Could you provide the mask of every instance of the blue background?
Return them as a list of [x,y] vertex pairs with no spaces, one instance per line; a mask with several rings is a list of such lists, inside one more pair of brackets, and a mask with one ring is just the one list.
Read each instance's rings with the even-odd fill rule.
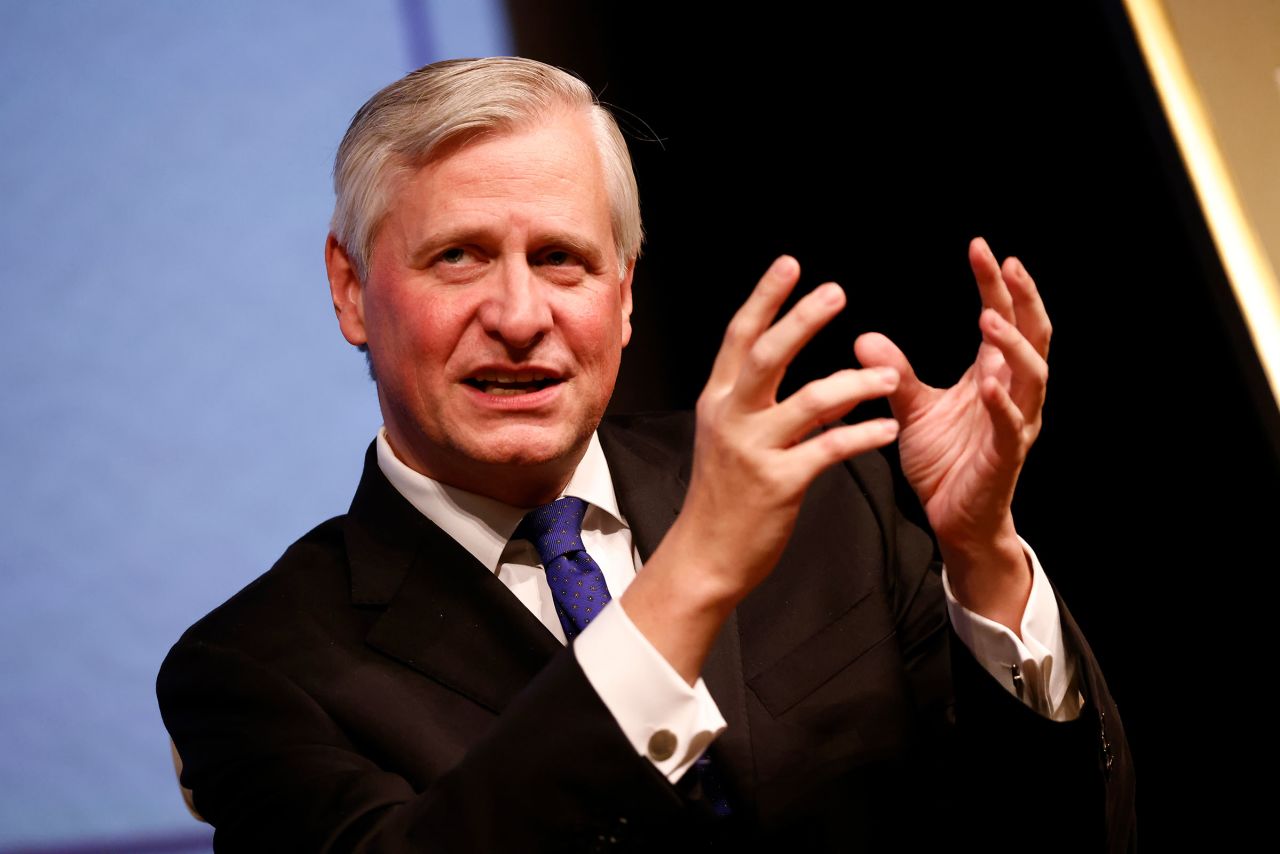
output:
[[0,278],[2,289],[0,468],[4,481],[0,549],[0,850],[208,846],[180,799],[154,694],[154,675],[170,645],[188,625],[264,570],[293,539],[323,518],[345,512],[364,451],[380,420],[362,358],[342,340],[333,319],[321,255],[333,198],[329,178],[333,154],[352,113],[374,91],[419,64],[445,57],[512,52],[500,3],[303,0],[48,2],[0,2]]

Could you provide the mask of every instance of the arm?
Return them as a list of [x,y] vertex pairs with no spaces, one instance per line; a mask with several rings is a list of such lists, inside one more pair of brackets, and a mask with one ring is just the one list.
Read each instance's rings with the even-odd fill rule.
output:
[[1031,570],[1015,530],[1011,510],[1015,486],[1028,451],[1039,433],[1048,373],[1047,364],[1051,325],[1033,280],[1015,257],[999,265],[984,240],[977,238],[970,245],[968,258],[984,302],[979,324],[984,338],[974,363],[954,386],[943,390],[922,384],[901,351],[885,336],[873,333],[860,337],[854,348],[862,363],[895,370],[901,381],[888,399],[903,428],[899,443],[903,471],[923,505],[938,542],[957,599],[969,609],[1018,632],[1031,584]]
[[[768,576],[791,535],[803,497],[816,478],[829,467],[892,441],[900,429],[903,467],[933,526],[960,603],[1018,633],[1031,587],[1032,573],[1013,524],[1010,508],[1018,474],[1040,426],[1050,326],[1032,280],[1015,259],[999,266],[982,240],[974,240],[969,256],[986,308],[980,320],[984,339],[973,367],[951,389],[933,389],[918,381],[902,353],[882,335],[863,336],[855,347],[867,370],[840,372],[809,384],[784,402],[775,400],[782,373],[800,347],[843,306],[843,295],[835,285],[824,285],[806,296],[776,324],[772,320],[800,274],[793,258],[776,261],[728,328],[711,377],[699,401],[693,476],[682,513],[622,602],[635,624],[686,679],[693,681],[727,612]],[[1077,726],[1056,730],[1038,729],[1052,724],[1003,695],[1003,702],[971,702],[955,748],[987,769],[1011,769],[1013,732],[1037,733],[1021,772],[981,778],[997,788],[964,787],[951,802],[976,808],[988,791],[1027,791],[1041,770],[1070,769],[1051,778],[1070,796],[1056,804],[1066,819],[1101,815],[1088,800],[1099,793],[1095,741],[1102,739],[1094,717],[1109,702],[1095,668],[1085,678],[1097,701]],[[935,705],[934,721],[948,718],[938,705],[950,702],[951,649],[961,662],[955,672],[982,673],[948,628],[940,576],[922,569],[928,562],[911,559],[909,577],[896,579],[893,609],[908,672],[922,706]],[[887,394],[897,419],[835,428],[806,439],[817,425],[842,416],[863,400]],[[967,695],[989,698],[995,683],[984,674]],[[955,819],[975,824],[982,813],[961,807]],[[982,752],[1003,749],[1005,755],[995,762]],[[1112,829],[1128,827],[1112,813]],[[1081,638],[1068,636],[1069,645],[1078,648]]]
[[774,262],[730,323],[707,384],[698,402],[693,471],[681,514],[620,602],[638,629],[689,683],[693,683],[719,630],[734,607],[772,571],[793,530],[805,493],[816,477],[835,464],[884,445],[896,438],[899,425],[890,418],[845,426],[805,439],[814,429],[849,412],[858,402],[889,393],[898,385],[894,369],[845,370],[809,384],[780,404],[775,395],[787,366],[806,342],[845,305],[843,290],[830,282],[805,295],[777,324],[773,320],[799,279],[799,265],[786,255]]
[[[184,761],[183,782],[194,790],[196,807],[217,829],[215,845],[219,850],[326,851],[496,851],[590,850],[601,837],[625,837],[680,820],[682,804],[666,780],[633,750],[583,676],[570,650],[557,654],[454,765],[434,779],[413,779],[404,768],[381,767],[371,742],[379,735],[340,719],[288,675],[237,650],[192,638],[183,638],[167,658],[157,682],[162,711]],[[566,720],[566,709],[573,709],[571,730],[546,726],[547,720]]]
[[[797,353],[844,305],[844,293],[832,282],[816,288],[775,324],[777,312],[798,281],[800,267],[788,256],[776,260],[731,322],[699,405],[694,470],[683,511],[642,575],[622,599],[636,626],[690,683],[696,678],[710,644],[730,610],[771,572],[792,531],[804,495],[816,477],[829,467],[899,438],[903,468],[933,526],[959,602],[1018,633],[1033,577],[1009,511],[1018,475],[1038,432],[1045,389],[1050,324],[1033,282],[1015,258],[1001,268],[982,239],[973,240],[969,257],[986,309],[980,319],[984,340],[973,366],[951,389],[934,389],[919,382],[902,352],[881,334],[860,337],[854,348],[867,369],[840,371],[809,384],[783,402],[775,399],[784,371]],[[896,418],[843,426],[805,439],[816,426],[842,416],[867,399],[887,395]]]
[[1065,647],[1073,654],[1084,704],[1075,720],[1055,722],[1018,702],[992,678],[948,625],[937,553],[925,532],[902,517],[883,460],[874,454],[852,460],[849,467],[877,515],[885,541],[887,599],[922,737],[929,746],[922,778],[949,789],[939,796],[946,808],[939,821],[948,831],[936,841],[952,845],[956,839],[971,839],[988,850],[1028,850],[1038,840],[1057,850],[1131,851],[1134,835],[1134,788],[1132,763],[1116,707],[1090,648],[1061,600],[1056,600]]

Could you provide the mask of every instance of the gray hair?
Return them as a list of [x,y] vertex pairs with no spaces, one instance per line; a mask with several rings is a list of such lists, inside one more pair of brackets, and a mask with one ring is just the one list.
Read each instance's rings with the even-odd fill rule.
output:
[[357,111],[339,147],[333,173],[336,201],[330,230],[345,249],[362,281],[366,278],[372,243],[398,181],[438,157],[483,134],[517,130],[567,108],[588,112],[604,168],[620,279],[639,254],[643,237],[637,186],[626,144],[611,113],[601,105],[585,82],[561,69],[522,57],[446,60],[423,67],[379,91]]

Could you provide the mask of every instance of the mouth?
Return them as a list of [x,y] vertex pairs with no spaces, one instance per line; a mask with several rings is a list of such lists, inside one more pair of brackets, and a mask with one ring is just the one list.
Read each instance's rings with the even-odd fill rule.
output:
[[496,396],[515,396],[533,393],[563,382],[563,378],[539,372],[517,372],[483,371],[464,379],[463,383],[484,393]]

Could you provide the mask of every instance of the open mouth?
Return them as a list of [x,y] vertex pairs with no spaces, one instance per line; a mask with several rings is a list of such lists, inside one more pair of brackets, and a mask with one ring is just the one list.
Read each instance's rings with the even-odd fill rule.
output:
[[512,396],[532,393],[562,382],[562,378],[549,376],[538,373],[519,373],[483,372],[473,377],[465,379],[464,383],[487,394],[498,396]]

